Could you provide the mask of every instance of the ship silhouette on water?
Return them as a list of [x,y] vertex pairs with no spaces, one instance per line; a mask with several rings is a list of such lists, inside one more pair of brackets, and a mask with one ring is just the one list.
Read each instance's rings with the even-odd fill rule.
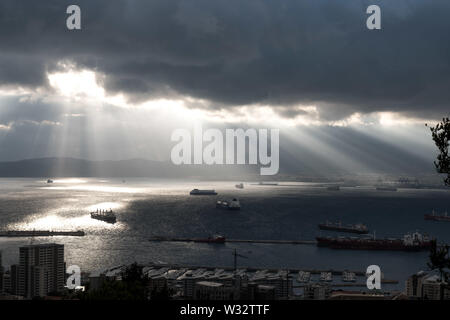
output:
[[414,251],[427,250],[431,247],[432,241],[428,236],[416,232],[411,234],[406,234],[401,238],[395,238],[375,239],[375,235],[371,238],[343,237],[316,237],[317,245],[321,247],[328,247],[334,249],[363,250],[382,250],[405,251]]
[[324,223],[322,223],[318,225],[320,230],[326,230],[342,232],[361,234],[367,234],[369,231],[366,225],[362,224],[348,225],[342,225],[342,223],[341,222],[333,223],[327,221]]
[[218,193],[214,190],[206,190],[196,189],[192,189],[194,190],[190,191],[190,195],[217,195]]
[[445,221],[450,222],[450,215],[449,217],[446,211],[443,215],[437,215],[433,210],[431,214],[425,214],[424,216],[425,220],[440,221]]
[[106,210],[98,209],[94,212],[91,212],[91,218],[109,223],[114,224],[116,223],[116,217],[112,210]]

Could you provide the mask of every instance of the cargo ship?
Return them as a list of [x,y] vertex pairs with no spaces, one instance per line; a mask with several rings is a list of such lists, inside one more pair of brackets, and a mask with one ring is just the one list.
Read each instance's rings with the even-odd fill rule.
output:
[[214,190],[207,190],[193,189],[190,193],[190,195],[217,195],[217,192]]
[[95,212],[91,212],[91,218],[113,224],[116,223],[116,217],[112,210],[110,209],[109,211],[105,210],[99,210],[98,208]]
[[431,214],[425,214],[424,216],[425,220],[441,221],[445,221],[450,222],[450,215],[449,217],[446,211],[445,214],[441,215],[437,215],[433,210]]
[[324,247],[328,247],[334,249],[363,250],[382,250],[405,251],[413,251],[428,250],[431,246],[431,241],[428,237],[417,232],[411,234],[407,234],[400,238],[375,239],[375,237],[371,238],[341,237],[317,237],[317,246]]
[[366,225],[362,224],[348,225],[342,225],[341,222],[334,223],[330,223],[327,221],[324,223],[322,223],[318,225],[320,230],[328,230],[342,232],[361,234],[367,234],[369,231]]

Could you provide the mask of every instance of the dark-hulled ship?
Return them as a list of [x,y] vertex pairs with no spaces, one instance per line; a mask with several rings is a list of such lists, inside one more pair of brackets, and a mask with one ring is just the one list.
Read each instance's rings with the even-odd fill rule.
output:
[[190,191],[190,195],[217,195],[218,193],[214,190],[206,190],[194,189]]
[[366,225],[362,224],[348,225],[342,225],[342,223],[341,222],[333,223],[327,221],[324,223],[322,223],[318,225],[320,230],[328,230],[342,232],[361,234],[367,234],[369,231]]
[[415,233],[403,235],[403,238],[397,238],[375,239],[375,237],[371,238],[343,237],[316,237],[317,245],[323,247],[328,247],[334,249],[363,250],[382,250],[405,251],[413,251],[428,250],[431,245],[431,241],[428,236],[415,232]]
[[222,244],[224,244],[226,240],[226,239],[224,236],[220,235],[215,235],[213,236],[209,236],[208,238],[204,238],[194,239],[193,242],[202,243]]
[[110,209],[109,211],[105,210],[99,210],[98,208],[95,212],[91,212],[91,218],[113,224],[116,223],[116,217],[112,210]]
[[425,220],[441,221],[445,221],[450,222],[450,215],[449,217],[446,211],[445,214],[441,215],[436,214],[433,210],[431,214],[425,214],[424,216]]

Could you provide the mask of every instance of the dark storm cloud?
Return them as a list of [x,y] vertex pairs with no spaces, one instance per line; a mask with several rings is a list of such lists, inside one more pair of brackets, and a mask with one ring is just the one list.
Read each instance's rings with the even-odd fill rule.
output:
[[[187,95],[211,101],[210,108],[253,103],[279,105],[316,104],[323,119],[338,119],[355,112],[367,112],[388,110],[429,117],[439,117],[447,112],[450,95],[450,18],[450,2],[446,0],[379,0],[375,1],[295,0],[276,1],[264,0],[246,1],[238,0],[216,1],[207,0],[179,1],[174,0],[154,1],[123,0],[119,1],[75,1],[82,9],[82,31],[68,31],[65,27],[65,8],[74,1],[51,0],[43,1],[1,0],[0,8],[0,83],[29,86],[46,85],[45,72],[57,68],[56,62],[64,59],[73,61],[82,67],[92,68],[105,74],[104,84],[110,92],[124,92],[130,99],[143,100],[148,98]],[[365,28],[366,6],[377,3],[382,9],[382,31],[370,31]],[[280,114],[296,116],[296,111],[282,109]]]

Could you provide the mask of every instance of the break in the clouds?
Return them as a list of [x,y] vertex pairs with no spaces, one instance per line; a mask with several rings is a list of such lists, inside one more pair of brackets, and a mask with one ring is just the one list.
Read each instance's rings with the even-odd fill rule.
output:
[[[332,0],[257,0],[253,1],[231,0],[222,1],[200,0],[187,1],[175,0],[148,1],[130,0],[108,1],[75,1],[82,8],[82,31],[70,31],[65,27],[66,7],[74,1],[51,0],[43,1],[1,0],[0,8],[0,85],[11,87],[49,87],[47,74],[59,70],[62,61],[73,63],[80,69],[95,70],[101,77],[103,86],[109,95],[121,94],[131,102],[141,102],[151,99],[189,97],[208,102],[200,107],[213,109],[249,105],[271,106],[283,117],[294,117],[307,112],[298,105],[315,106],[320,118],[328,120],[339,120],[355,113],[368,113],[380,111],[392,111],[404,113],[414,117],[431,118],[439,117],[447,112],[450,95],[450,43],[447,39],[450,32],[450,2],[446,0],[371,0],[336,1]],[[377,3],[382,8],[382,30],[370,31],[365,26],[367,5]]]

